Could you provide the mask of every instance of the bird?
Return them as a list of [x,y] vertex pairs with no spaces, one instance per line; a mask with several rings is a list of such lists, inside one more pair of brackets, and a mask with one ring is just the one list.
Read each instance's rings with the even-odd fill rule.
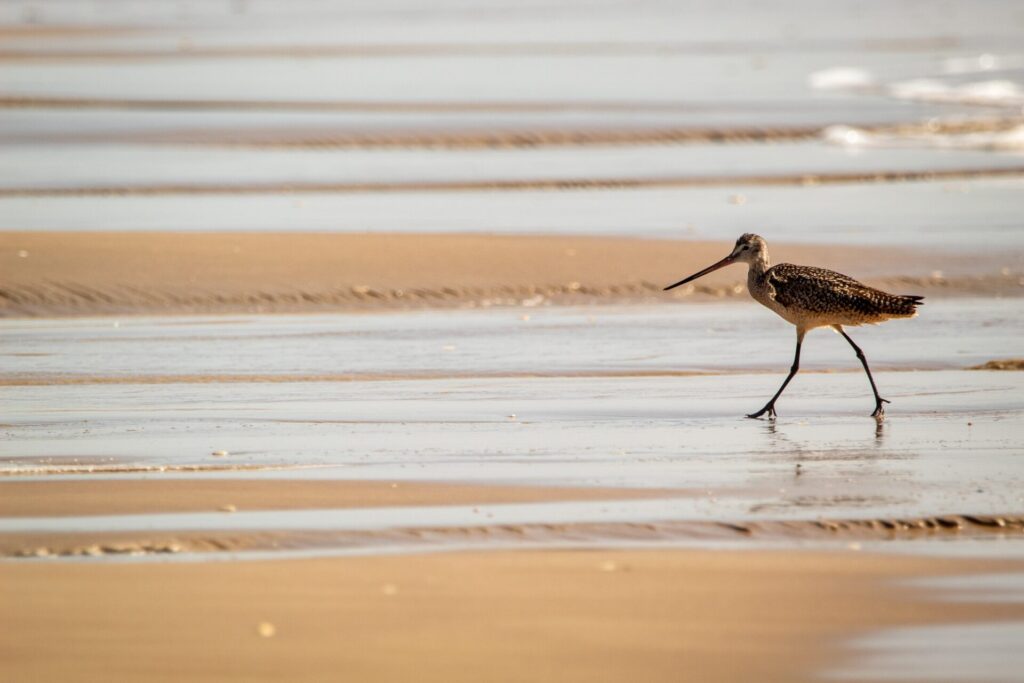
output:
[[880,396],[863,351],[844,330],[844,326],[875,324],[891,319],[915,317],[924,297],[916,295],[895,295],[867,286],[846,275],[823,268],[782,263],[771,267],[766,241],[759,235],[747,233],[738,238],[730,255],[710,266],[663,289],[668,291],[733,263],[745,263],[748,267],[747,287],[752,298],[795,326],[797,338],[794,360],[788,375],[774,396],[758,411],[746,416],[757,419],[767,414],[770,420],[776,417],[775,403],[798,371],[802,344],[807,331],[821,327],[830,327],[845,338],[854,350],[866,373],[875,399],[875,409],[871,416],[881,421],[885,413],[883,404],[891,402]]

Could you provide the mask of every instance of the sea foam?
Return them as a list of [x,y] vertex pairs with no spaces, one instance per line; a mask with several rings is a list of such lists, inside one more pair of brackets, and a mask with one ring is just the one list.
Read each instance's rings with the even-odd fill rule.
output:
[[1008,80],[987,80],[956,84],[951,84],[935,79],[913,79],[894,83],[887,86],[887,90],[891,96],[901,99],[923,101],[1015,107],[1024,106],[1024,91],[1018,83]]
[[933,147],[931,148],[1006,151],[1017,151],[1024,150],[1024,125],[1003,129],[961,131],[945,129],[940,123],[932,127],[924,126],[919,128],[878,131],[842,125],[836,125],[825,128],[822,133],[824,140],[830,143],[850,148]]
[[863,69],[851,67],[835,67],[811,73],[808,77],[808,83],[812,88],[820,90],[836,90],[865,88],[874,86],[876,82],[871,73]]

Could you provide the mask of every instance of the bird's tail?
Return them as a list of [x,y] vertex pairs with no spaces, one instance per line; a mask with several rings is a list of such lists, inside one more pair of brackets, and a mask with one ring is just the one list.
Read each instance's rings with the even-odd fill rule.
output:
[[892,297],[890,304],[890,313],[896,316],[905,317],[912,317],[917,314],[916,307],[923,304],[924,297],[919,295],[897,295]]

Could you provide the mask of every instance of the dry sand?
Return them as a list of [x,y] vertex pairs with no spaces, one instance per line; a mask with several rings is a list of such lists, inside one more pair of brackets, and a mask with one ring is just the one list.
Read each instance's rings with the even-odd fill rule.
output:
[[1023,618],[1024,605],[931,601],[926,591],[896,584],[901,578],[1019,569],[1010,563],[813,553],[681,551],[561,551],[451,554],[334,559],[134,565],[0,563],[4,608],[0,613],[0,657],[9,680],[288,681],[798,681],[815,679],[815,672],[843,662],[842,639],[879,627]]
[[[724,269],[689,287],[662,294],[661,287],[724,257],[731,244],[618,238],[461,235],[102,233],[30,233],[0,232],[0,316],[23,316],[219,312],[299,312],[534,303],[590,303],[603,301],[670,300],[695,294],[716,297],[742,295],[745,275],[740,268]],[[782,245],[773,248],[774,260],[827,266],[900,293],[1020,294],[1019,277],[998,272],[1008,258],[1004,253],[990,257],[927,253],[890,248],[796,246]]]

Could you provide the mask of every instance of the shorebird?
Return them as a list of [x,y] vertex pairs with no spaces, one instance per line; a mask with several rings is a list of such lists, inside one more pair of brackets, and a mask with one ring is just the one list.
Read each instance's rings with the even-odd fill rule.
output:
[[796,327],[797,339],[793,364],[781,387],[762,409],[746,417],[759,418],[767,413],[770,419],[776,416],[775,403],[798,371],[802,342],[807,332],[817,327],[831,327],[846,339],[855,351],[868,377],[876,404],[872,417],[881,419],[884,414],[883,404],[890,402],[880,396],[863,352],[842,327],[879,323],[892,318],[909,318],[917,315],[916,308],[925,297],[913,295],[894,295],[865,285],[845,275],[827,269],[783,263],[771,267],[766,242],[761,236],[747,233],[738,238],[731,253],[720,261],[663,289],[667,291],[734,263],[746,263],[748,267],[748,291],[754,299]]

